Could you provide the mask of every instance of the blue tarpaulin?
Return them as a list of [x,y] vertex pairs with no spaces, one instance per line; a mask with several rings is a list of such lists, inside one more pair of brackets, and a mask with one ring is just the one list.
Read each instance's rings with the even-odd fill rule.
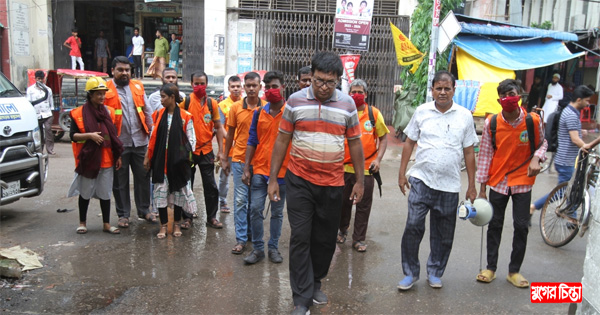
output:
[[525,27],[510,26],[508,25],[492,25],[468,23],[463,22],[461,25],[461,33],[472,34],[478,34],[492,36],[500,36],[520,38],[550,38],[562,41],[578,41],[578,36],[573,33]]
[[455,95],[454,93],[453,100],[454,102],[461,105],[466,108],[472,112],[474,112],[479,95],[481,88],[481,84],[479,81],[467,80],[456,80]]
[[524,70],[548,66],[578,57],[584,55],[584,52],[573,54],[570,52],[563,42],[553,40],[544,42],[540,39],[536,39],[525,41],[503,42],[488,38],[477,36],[461,36],[454,38],[454,44],[475,58],[495,67],[503,69],[516,70]]

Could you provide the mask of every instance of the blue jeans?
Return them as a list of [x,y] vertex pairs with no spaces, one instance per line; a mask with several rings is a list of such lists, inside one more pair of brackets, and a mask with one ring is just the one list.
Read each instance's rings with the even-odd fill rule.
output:
[[234,190],[234,217],[236,238],[237,242],[246,243],[251,232],[249,224],[249,215],[250,193],[249,186],[245,185],[242,181],[243,170],[246,163],[234,162],[231,165],[231,171],[233,176]]
[[[560,184],[564,182],[568,182],[571,178],[574,172],[574,166],[566,166],[560,165],[555,163],[555,169],[557,170],[558,174],[558,184]],[[537,210],[541,209],[545,203],[549,195],[550,194],[547,194],[535,201],[534,205]]]
[[[264,217],[265,201],[267,197],[268,182],[264,175],[253,175],[251,183],[251,198],[250,215],[251,221],[252,239],[254,250],[264,251],[264,243],[263,239],[264,233]],[[281,233],[286,192],[286,185],[284,184],[279,186],[280,196],[280,200],[276,202],[270,201],[271,214],[270,225],[270,238],[268,244],[268,249],[278,249],[278,243]]]

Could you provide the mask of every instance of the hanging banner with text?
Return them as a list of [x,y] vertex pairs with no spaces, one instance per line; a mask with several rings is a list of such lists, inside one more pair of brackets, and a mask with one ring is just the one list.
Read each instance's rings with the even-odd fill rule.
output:
[[360,59],[360,55],[357,55],[348,54],[344,55],[340,55],[341,60],[344,68],[344,71],[348,79],[348,84],[350,84],[354,81],[355,77],[355,71],[357,67],[358,63]]
[[374,0],[337,0],[334,28],[334,37],[333,48],[350,49],[355,50],[368,51],[370,32],[373,10]]

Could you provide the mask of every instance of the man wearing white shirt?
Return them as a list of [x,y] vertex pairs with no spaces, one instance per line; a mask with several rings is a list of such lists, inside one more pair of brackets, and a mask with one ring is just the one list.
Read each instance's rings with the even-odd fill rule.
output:
[[[455,87],[455,80],[452,74],[446,71],[438,71],[433,78],[432,86],[433,102],[425,103],[417,108],[404,132],[408,136],[403,149],[398,184],[404,195],[409,188],[408,205],[408,217],[401,244],[402,269],[405,276],[398,284],[399,290],[409,290],[420,277],[419,249],[425,230],[425,222],[428,211],[430,213],[430,254],[427,264],[427,272],[429,285],[434,288],[442,288],[441,278],[445,270],[452,246],[456,221],[456,214],[461,188],[461,175],[460,166],[463,155],[467,166],[468,186],[466,197],[472,201],[476,198],[474,145],[476,137],[471,111],[453,102]],[[416,162],[406,174],[406,169],[415,145],[417,143]]]
[[27,88],[26,94],[29,101],[34,105],[37,115],[40,131],[45,139],[46,149],[49,155],[55,155],[54,148],[54,140],[51,126],[52,124],[52,115],[53,101],[52,90],[44,84],[45,75],[43,71],[39,70],[35,72],[35,77],[36,83]]
[[[162,81],[163,85],[169,83],[174,84],[178,86],[178,82],[177,71],[173,68],[168,67],[163,70],[162,75]],[[161,87],[160,87],[148,97],[148,101],[154,113],[155,112],[163,108],[161,102],[160,91]],[[180,91],[179,93],[182,99],[185,99],[186,94]]]
[[142,61],[143,53],[145,49],[145,43],[143,37],[139,35],[139,28],[136,27],[134,30],[134,35],[132,38],[133,49],[128,57],[133,56],[134,60],[134,71],[133,76],[137,79],[142,79]]
[[548,123],[548,117],[557,109],[559,101],[563,99],[563,88],[558,82],[560,79],[560,75],[557,73],[555,73],[552,78],[551,82],[548,86],[546,99],[543,107],[544,113],[544,123]]

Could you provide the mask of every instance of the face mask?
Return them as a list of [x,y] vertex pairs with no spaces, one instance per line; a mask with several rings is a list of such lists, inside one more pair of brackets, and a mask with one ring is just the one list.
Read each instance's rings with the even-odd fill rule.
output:
[[201,99],[206,96],[206,85],[197,85],[193,87],[193,93],[200,99]]
[[351,96],[354,101],[357,108],[360,107],[365,104],[365,96],[364,94],[356,93],[355,94],[351,94]]
[[276,103],[280,102],[283,98],[281,95],[281,93],[280,89],[269,89],[265,91],[265,97],[268,102],[272,103]]
[[518,101],[522,98],[518,95],[516,96],[508,96],[501,99],[500,98],[500,103],[504,111],[509,112],[511,112],[515,110],[519,107]]

